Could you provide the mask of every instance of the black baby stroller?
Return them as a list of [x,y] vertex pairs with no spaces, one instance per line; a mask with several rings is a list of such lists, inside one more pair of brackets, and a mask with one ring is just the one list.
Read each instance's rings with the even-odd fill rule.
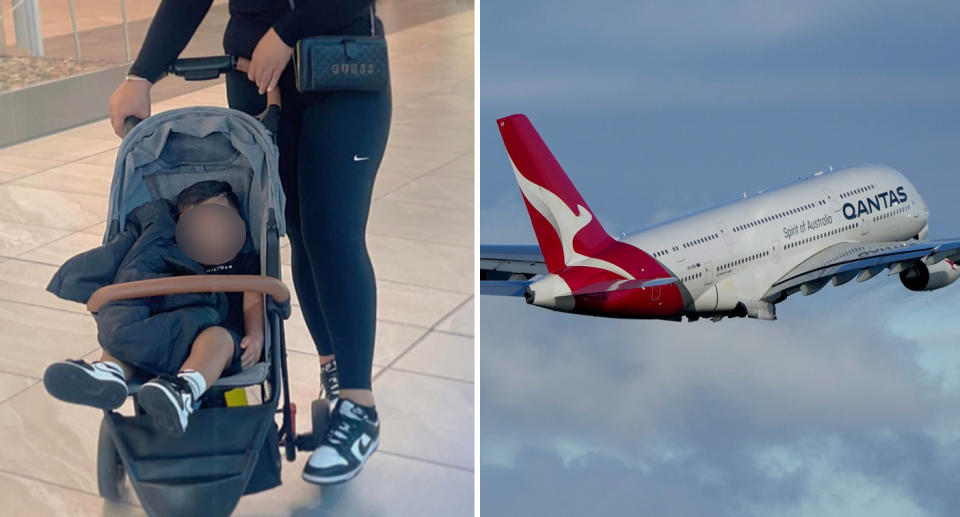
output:
[[[265,294],[264,360],[238,374],[219,379],[202,398],[210,400],[238,387],[259,387],[262,401],[259,405],[221,406],[206,403],[191,416],[189,427],[183,437],[172,437],[158,431],[137,402],[138,382],[130,383],[136,414],[127,416],[106,410],[100,428],[97,470],[100,495],[108,499],[117,499],[127,476],[147,513],[152,516],[228,516],[243,495],[280,485],[280,447],[284,447],[288,461],[295,459],[296,450],[311,450],[325,431],[330,409],[325,400],[312,401],[313,432],[298,436],[294,427],[295,406],[290,403],[283,321],[290,313],[288,288],[281,282],[279,239],[284,233],[284,198],[278,174],[278,154],[275,137],[279,114],[279,99],[271,96],[268,108],[258,119],[237,110],[214,107],[192,107],[167,111],[141,121],[131,118],[125,122],[124,140],[118,152],[111,189],[105,244],[122,230],[127,213],[144,203],[161,198],[173,200],[181,190],[200,180],[228,181],[242,204],[242,212],[261,260],[261,275],[208,275],[169,277],[114,284],[95,291],[86,306],[94,314],[105,304],[117,300],[188,292],[257,291]],[[178,60],[169,71],[190,80],[211,79],[238,68],[238,60],[229,56]],[[282,424],[278,430],[275,419],[282,393]]]

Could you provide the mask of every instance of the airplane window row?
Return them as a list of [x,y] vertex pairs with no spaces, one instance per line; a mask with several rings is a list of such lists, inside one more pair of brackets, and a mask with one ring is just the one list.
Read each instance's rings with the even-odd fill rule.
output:
[[847,225],[803,239],[794,242],[788,243],[784,246],[785,249],[789,249],[803,244],[815,241],[828,236],[833,235],[856,228],[860,223],[852,223]]
[[876,188],[876,184],[870,184],[868,185],[862,186],[843,193],[839,196],[842,198],[846,198],[858,194],[867,192],[869,190]]
[[652,254],[653,257],[659,257],[667,254],[668,253],[668,249],[663,249]]
[[686,276],[687,277],[682,277],[681,280],[685,282],[688,281],[698,278],[702,277],[702,272],[699,272],[694,274]]
[[728,269],[734,266],[743,264],[765,257],[769,255],[770,251],[764,251],[726,263],[720,266],[718,269]]
[[873,216],[873,221],[876,221],[888,218],[893,216],[905,212],[909,206],[902,206],[899,208],[894,210],[878,216]]
[[789,215],[793,215],[814,208],[818,205],[826,205],[826,201],[822,200],[817,200],[817,202],[803,205],[799,207],[783,211],[770,216],[765,217],[740,225],[734,227],[732,231],[737,232],[742,231],[759,225],[768,222],[780,219]]
[[686,248],[691,247],[695,245],[700,244],[719,238],[718,234],[715,233],[710,235],[689,241],[682,244],[682,247]]

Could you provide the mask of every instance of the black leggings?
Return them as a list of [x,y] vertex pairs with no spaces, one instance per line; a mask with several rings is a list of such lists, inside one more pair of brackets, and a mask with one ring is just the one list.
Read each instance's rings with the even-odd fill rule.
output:
[[[286,226],[290,242],[293,280],[303,316],[319,355],[336,355],[341,389],[370,389],[376,322],[376,287],[373,269],[366,246],[365,233],[375,177],[385,150],[392,112],[390,92],[336,92],[300,94],[295,87],[292,66],[288,66],[280,78],[282,105],[278,138],[280,176],[286,197]],[[258,114],[264,109],[265,99],[243,73],[233,72],[226,77],[228,106],[252,114]]]

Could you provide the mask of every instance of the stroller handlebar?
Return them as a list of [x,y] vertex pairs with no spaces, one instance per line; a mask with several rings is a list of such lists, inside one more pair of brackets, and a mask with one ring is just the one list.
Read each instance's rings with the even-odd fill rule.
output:
[[[180,76],[189,81],[214,79],[225,73],[233,71],[247,72],[250,61],[246,58],[227,55],[217,56],[177,59],[168,69],[169,73]],[[267,93],[268,105],[282,106],[278,87]]]
[[224,55],[222,56],[216,56],[178,59],[171,64],[168,70],[171,74],[180,76],[189,81],[214,79],[218,77],[223,73],[227,73],[236,69],[238,60],[235,56]]
[[290,297],[289,289],[283,282],[276,278],[264,275],[185,275],[118,283],[102,287],[96,290],[87,301],[86,307],[89,312],[95,314],[106,304],[114,301],[172,294],[202,293],[211,292],[259,292],[270,296],[279,303],[286,303]]
[[[245,73],[249,64],[249,59],[229,55],[177,59],[168,69],[168,73],[183,77],[186,81],[208,80],[217,78],[222,74],[237,70]],[[267,108],[257,117],[271,132],[276,133],[279,125],[279,112],[281,108],[281,98],[278,86],[271,91],[267,92]],[[131,116],[125,119],[123,129],[123,136],[125,136],[142,120],[137,117]]]

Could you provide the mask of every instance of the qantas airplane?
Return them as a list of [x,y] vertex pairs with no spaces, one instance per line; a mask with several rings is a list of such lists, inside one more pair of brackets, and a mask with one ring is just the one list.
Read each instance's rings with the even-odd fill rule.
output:
[[888,270],[910,291],[926,291],[946,287],[960,276],[955,260],[960,260],[960,240],[925,241],[929,211],[917,190],[901,173],[889,167],[873,165],[852,167],[811,176],[790,184],[666,222],[615,239],[605,231],[526,116],[517,113],[497,122],[540,247],[480,245],[481,294],[523,296],[529,304],[558,311],[607,317],[693,321],[705,316],[717,322],[726,316],[776,320],[775,305],[794,293],[813,294],[829,283],[837,286],[855,279],[860,283]]

